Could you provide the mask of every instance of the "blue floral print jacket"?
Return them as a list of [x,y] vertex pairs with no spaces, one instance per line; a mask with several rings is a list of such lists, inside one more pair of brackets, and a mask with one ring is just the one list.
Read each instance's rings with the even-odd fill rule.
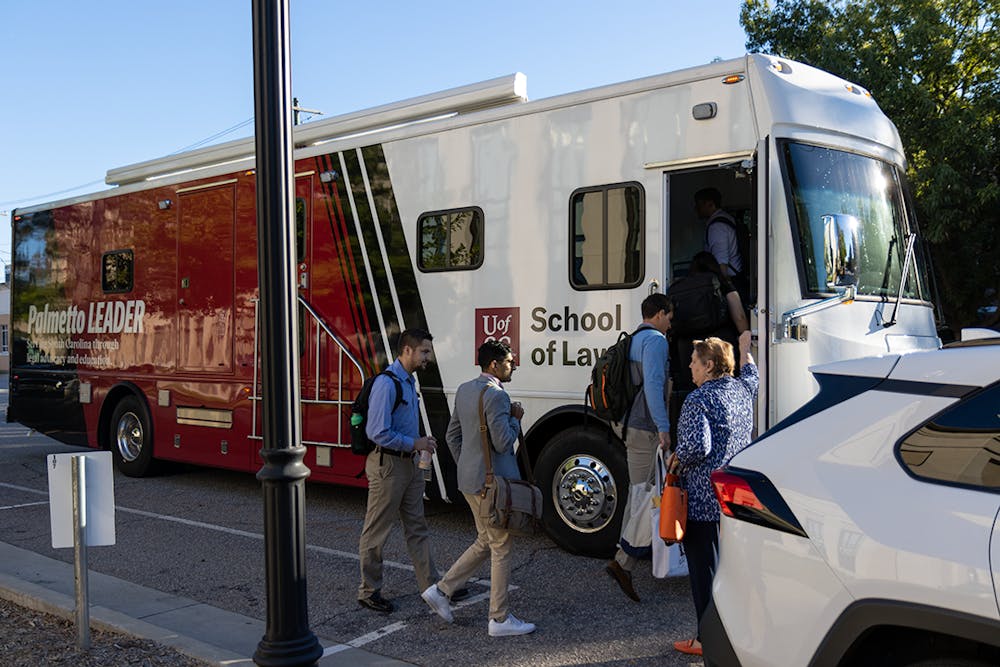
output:
[[758,368],[752,362],[741,367],[739,377],[725,376],[707,381],[688,395],[684,402],[678,424],[676,453],[680,466],[681,485],[688,491],[688,519],[692,521],[719,521],[720,511],[710,481],[711,472],[721,467],[750,443],[753,423],[753,409],[759,382]]

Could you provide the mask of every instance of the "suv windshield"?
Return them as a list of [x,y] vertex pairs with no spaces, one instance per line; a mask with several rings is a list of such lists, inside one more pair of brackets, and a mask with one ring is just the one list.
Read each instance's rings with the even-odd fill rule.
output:
[[[784,142],[782,153],[791,191],[792,206],[797,227],[807,293],[816,294],[831,293],[826,284],[826,269],[824,257],[824,216],[835,214],[852,215],[860,221],[860,250],[857,294],[892,298],[897,295],[905,255],[907,235],[915,229],[910,223],[898,172],[893,165],[876,159],[844,151],[793,142]],[[915,244],[910,269],[903,296],[910,298],[923,298],[924,270],[919,244]]]

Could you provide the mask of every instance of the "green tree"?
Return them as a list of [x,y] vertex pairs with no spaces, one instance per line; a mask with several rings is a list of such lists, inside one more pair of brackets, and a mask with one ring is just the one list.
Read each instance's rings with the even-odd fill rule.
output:
[[920,227],[936,270],[944,319],[954,328],[973,325],[986,288],[1000,289],[1000,64],[1000,0],[773,0],[745,0],[740,20],[748,36],[747,50],[779,54],[826,70],[870,89],[882,109],[896,124],[908,156],[908,175],[915,197]]

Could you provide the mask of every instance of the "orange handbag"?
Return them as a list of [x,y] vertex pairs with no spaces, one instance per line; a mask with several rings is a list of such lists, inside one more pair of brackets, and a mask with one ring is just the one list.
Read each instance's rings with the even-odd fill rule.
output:
[[688,492],[680,487],[678,474],[666,474],[660,505],[659,524],[659,535],[666,543],[670,544],[682,541],[685,532],[688,506]]

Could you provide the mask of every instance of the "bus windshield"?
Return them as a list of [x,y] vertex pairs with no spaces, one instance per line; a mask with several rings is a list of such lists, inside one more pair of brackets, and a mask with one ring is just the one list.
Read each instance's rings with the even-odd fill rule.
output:
[[[794,223],[797,227],[806,291],[812,294],[832,293],[832,288],[827,285],[824,246],[824,217],[833,214],[852,215],[860,221],[860,248],[857,294],[893,298],[897,295],[906,251],[908,234],[917,232],[910,221],[899,175],[894,165],[873,158],[839,150],[788,141],[783,143],[782,157],[789,180]],[[924,268],[921,251],[916,243],[902,297],[907,298],[924,298]]]

